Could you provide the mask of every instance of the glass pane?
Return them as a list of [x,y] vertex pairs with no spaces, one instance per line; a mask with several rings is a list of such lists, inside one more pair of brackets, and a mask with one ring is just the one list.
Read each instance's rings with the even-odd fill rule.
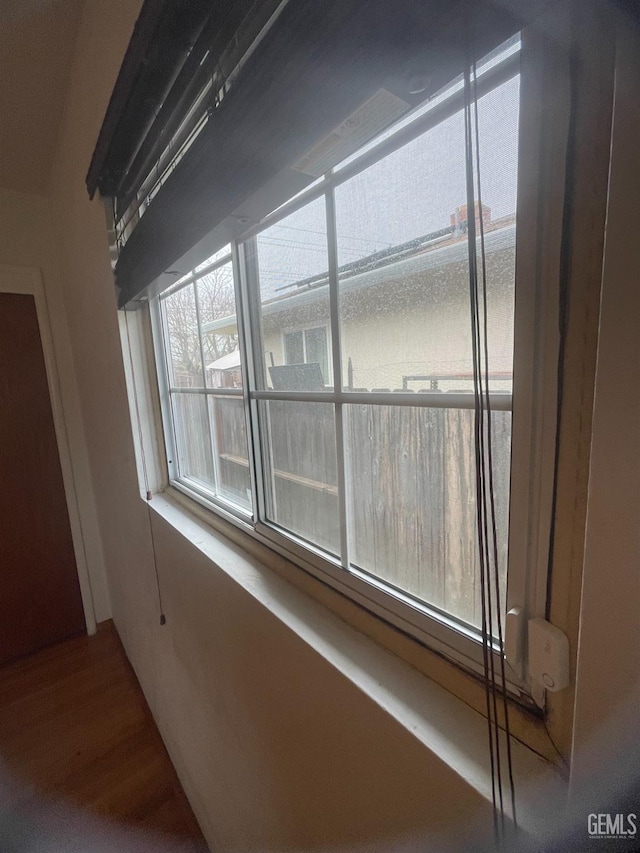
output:
[[298,331],[285,333],[284,338],[284,364],[300,364],[304,362],[304,344],[303,331]]
[[198,265],[195,268],[194,272],[199,272],[203,269],[219,260],[223,259],[226,255],[230,255],[231,251],[231,244],[226,244]]
[[217,482],[217,496],[238,505],[244,509],[250,511],[252,503],[244,405],[242,398],[208,396],[210,421],[216,450]]
[[[346,406],[347,418],[347,444],[350,467],[354,565],[475,627],[481,624],[480,585],[476,525],[474,436],[474,410],[355,405]],[[509,412],[493,412],[492,440],[498,548],[501,583],[501,603],[505,604],[509,491],[511,416]]]
[[179,393],[171,395],[171,399],[179,477],[194,480],[208,490],[215,490],[215,478],[206,397],[200,394]]
[[228,263],[216,269],[197,280],[196,284],[202,334],[202,342],[205,361],[206,386],[212,388],[242,388],[242,374],[237,330],[234,281],[232,264]]
[[[347,388],[370,390],[403,390],[471,391],[472,378],[463,115],[458,113],[336,188],[336,209],[343,364],[343,381]],[[512,365],[518,108],[518,78],[500,86],[479,101],[480,146],[488,293],[489,359],[492,390],[510,390]]]
[[257,369],[259,387],[283,390],[324,390],[325,380],[321,367],[303,358],[299,361],[287,363],[285,356],[285,335],[293,329],[313,328],[329,322],[328,264],[325,207],[324,198],[319,198],[259,234],[255,240],[256,254],[248,266],[251,273],[259,280],[259,287],[262,340],[256,351],[264,358],[264,369]]
[[168,336],[168,347],[167,360],[169,364],[169,381],[171,386],[183,388],[203,386],[202,366],[194,289],[193,285],[188,285],[172,293],[163,299],[161,303]]
[[[338,172],[358,157],[384,140],[394,135],[398,130],[431,111],[457,92],[463,89],[463,76],[461,74],[442,89],[434,94],[429,99],[412,110],[379,134],[353,154],[346,158],[333,168]],[[503,62],[521,49],[521,35],[517,33],[498,47],[479,62],[477,66],[478,77],[497,65]]]
[[478,103],[480,142],[480,151],[486,260],[489,372],[489,388],[497,392],[512,392],[514,324],[515,250],[519,100],[519,76],[485,95]]
[[321,370],[325,384],[329,385],[330,381],[328,373],[329,369],[327,339],[327,330],[325,326],[317,328],[305,330],[305,361],[309,363],[316,363],[320,365]]
[[339,529],[334,408],[332,404],[273,401],[260,401],[261,428],[263,437],[263,467],[265,471],[265,488],[267,503],[267,518],[289,531],[334,554],[339,554]]

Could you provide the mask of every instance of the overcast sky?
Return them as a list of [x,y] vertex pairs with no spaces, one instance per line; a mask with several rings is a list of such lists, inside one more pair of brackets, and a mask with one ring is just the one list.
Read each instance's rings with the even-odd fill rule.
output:
[[[339,263],[344,264],[448,226],[451,214],[466,201],[464,154],[463,115],[461,111],[336,189],[336,204]],[[482,196],[494,219],[514,213],[516,202],[518,108],[519,79],[514,77],[479,100]],[[258,239],[262,298],[270,298],[281,287],[327,270],[324,202],[322,197],[261,234]]]

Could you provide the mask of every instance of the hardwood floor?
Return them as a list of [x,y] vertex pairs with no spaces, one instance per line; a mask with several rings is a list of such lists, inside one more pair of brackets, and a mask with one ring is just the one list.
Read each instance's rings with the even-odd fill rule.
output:
[[[70,639],[0,669],[0,827],[7,825],[7,812],[20,833],[31,827],[35,833],[52,826],[46,837],[69,831],[69,821],[77,844],[83,831],[90,840],[105,834],[110,838],[104,849],[162,849],[166,842],[149,833],[164,833],[180,845],[203,850],[207,848],[112,623],[105,623],[96,636]],[[0,828],[0,850],[7,848]],[[90,843],[77,849],[95,849]],[[106,823],[94,817],[110,819]]]

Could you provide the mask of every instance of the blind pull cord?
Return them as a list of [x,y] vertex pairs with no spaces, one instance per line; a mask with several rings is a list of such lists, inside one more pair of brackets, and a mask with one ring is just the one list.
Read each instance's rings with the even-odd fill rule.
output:
[[[464,115],[469,287],[474,392],[474,436],[476,479],[477,527],[481,601],[482,646],[491,776],[494,832],[499,850],[504,846],[506,831],[503,773],[504,751],[501,756],[501,736],[506,740],[506,774],[508,781],[513,828],[517,832],[517,821],[505,672],[499,565],[493,472],[492,429],[489,377],[487,278],[480,167],[477,71],[475,63],[467,62],[464,74]],[[494,643],[497,638],[499,662],[496,670]],[[503,711],[504,731],[500,727],[499,704]],[[476,228],[476,208],[478,212],[478,232]]]

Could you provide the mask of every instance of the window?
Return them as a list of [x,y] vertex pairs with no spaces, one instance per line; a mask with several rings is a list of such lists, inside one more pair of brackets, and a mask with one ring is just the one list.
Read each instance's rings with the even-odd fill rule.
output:
[[327,330],[326,325],[312,328],[293,330],[284,333],[283,337],[284,345],[284,365],[313,364],[318,364],[323,385],[329,384],[329,372]]
[[167,397],[166,434],[172,438],[167,446],[170,475],[202,496],[221,502],[243,515],[250,512],[252,506],[244,405],[242,393],[243,380],[236,323],[224,320],[235,312],[235,285],[230,250],[226,249],[162,295],[158,303],[162,334]]
[[[515,307],[519,103],[518,38],[478,67],[478,112],[483,201],[470,210],[466,202],[464,129],[459,80],[427,105],[275,211],[228,250],[218,254],[154,301],[160,371],[166,383],[164,412],[170,480],[225,513],[266,542],[384,616],[475,671],[481,672],[479,566],[476,534],[473,373],[468,266],[468,217],[483,225],[487,287],[486,316],[496,517],[503,609],[510,607],[507,579],[521,590],[526,567],[509,560],[514,333],[519,320]],[[523,687],[511,672],[512,689]]]

